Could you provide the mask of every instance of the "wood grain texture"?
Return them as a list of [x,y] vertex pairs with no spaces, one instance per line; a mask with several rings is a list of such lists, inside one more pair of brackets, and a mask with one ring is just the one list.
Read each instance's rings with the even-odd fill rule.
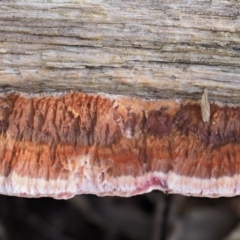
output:
[[0,91],[15,90],[30,92],[46,92],[63,91],[72,89],[88,92],[104,92],[118,94],[141,96],[147,98],[181,97],[185,98],[200,99],[204,87],[209,91],[210,100],[233,102],[240,102],[240,76],[240,19],[239,14],[240,10],[239,1],[235,0],[226,1],[222,0],[186,0],[182,1],[144,0],[125,1],[121,0],[84,0],[52,0],[26,1],[2,0],[0,4]]

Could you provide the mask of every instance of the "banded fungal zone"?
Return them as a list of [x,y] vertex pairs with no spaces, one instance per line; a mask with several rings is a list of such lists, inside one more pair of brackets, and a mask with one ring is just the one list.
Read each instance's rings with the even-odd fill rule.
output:
[[101,196],[107,195],[128,196],[145,193],[155,189],[170,193],[208,197],[233,196],[240,194],[240,106],[214,103],[208,105],[207,99],[200,101],[172,100],[146,100],[138,98],[100,94],[94,94],[74,93],[33,95],[13,92],[0,95],[0,194],[30,197],[38,197],[47,196],[57,198],[69,198],[77,194],[91,193]]

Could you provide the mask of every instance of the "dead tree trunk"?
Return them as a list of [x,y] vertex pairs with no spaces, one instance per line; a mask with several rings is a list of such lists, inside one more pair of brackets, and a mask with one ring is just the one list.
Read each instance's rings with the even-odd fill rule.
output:
[[16,0],[2,0],[0,4],[0,91],[15,90],[27,92],[32,92],[76,90],[88,92],[102,92],[140,96],[145,98],[180,97],[187,97],[199,99],[204,87],[208,89],[210,100],[240,102],[240,16],[240,8],[239,1],[233,0],[226,1],[222,0],[185,0],[181,1],[173,0],[136,0],[132,1],[116,0],[85,0],[42,0],[36,1]]

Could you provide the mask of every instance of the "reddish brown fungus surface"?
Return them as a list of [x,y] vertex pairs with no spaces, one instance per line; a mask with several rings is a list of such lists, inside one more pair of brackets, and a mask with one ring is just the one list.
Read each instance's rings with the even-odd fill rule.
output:
[[69,198],[77,194],[90,193],[100,195],[130,196],[147,192],[156,189],[167,192],[189,195],[215,197],[240,195],[240,107],[214,103],[210,104],[210,122],[202,121],[200,102],[177,100],[148,100],[100,94],[71,93],[51,95],[30,95],[18,93],[1,94],[0,101],[0,193],[10,195],[32,197],[50,196],[56,198]]

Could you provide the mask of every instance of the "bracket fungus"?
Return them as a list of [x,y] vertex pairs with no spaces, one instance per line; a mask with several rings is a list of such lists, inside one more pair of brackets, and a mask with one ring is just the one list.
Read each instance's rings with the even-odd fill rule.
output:
[[[205,100],[199,101],[175,100],[146,100],[138,98],[100,94],[68,93],[35,95],[11,92],[0,95],[0,193],[9,195],[31,197],[38,197],[47,196],[57,198],[69,198],[77,194],[89,193],[101,196],[107,195],[130,196],[145,193],[155,189],[170,193],[208,197],[231,196],[240,195],[240,106],[214,103],[208,105]],[[209,110],[204,110],[204,105]]]

